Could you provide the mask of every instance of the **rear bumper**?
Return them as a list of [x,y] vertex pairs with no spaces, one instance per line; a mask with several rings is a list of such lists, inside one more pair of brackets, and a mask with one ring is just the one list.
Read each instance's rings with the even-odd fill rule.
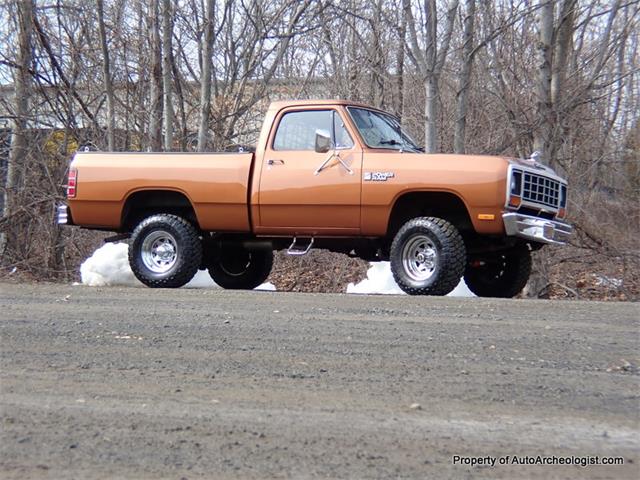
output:
[[68,205],[63,204],[56,207],[56,223],[59,225],[73,225],[72,219]]
[[515,213],[507,213],[502,215],[507,236],[514,236],[541,243],[562,245],[566,243],[571,235],[573,230],[571,225],[557,221]]

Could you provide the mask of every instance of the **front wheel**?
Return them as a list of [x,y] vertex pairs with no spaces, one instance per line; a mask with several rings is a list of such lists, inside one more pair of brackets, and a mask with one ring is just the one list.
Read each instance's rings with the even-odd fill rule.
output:
[[192,224],[180,217],[168,214],[157,214],[144,219],[134,230],[129,248],[129,262],[134,275],[144,284],[153,288],[175,288],[183,286],[191,280],[197,271],[202,259],[202,245],[198,231]]
[[211,278],[220,286],[226,289],[253,289],[262,284],[268,277],[271,271],[273,263],[273,252],[270,250],[247,250],[238,246],[237,248],[226,248],[219,251],[216,259],[211,260],[208,269]]
[[469,289],[478,296],[484,297],[511,298],[520,293],[527,284],[531,271],[532,261],[530,252],[525,246],[510,251],[486,256],[470,263],[465,273],[464,279]]
[[463,240],[457,229],[450,223],[443,219],[432,217],[419,217],[406,222],[397,233],[391,245],[390,254],[391,268],[395,281],[403,291],[411,295],[445,295],[451,292],[458,284],[463,274],[466,261],[466,252]]

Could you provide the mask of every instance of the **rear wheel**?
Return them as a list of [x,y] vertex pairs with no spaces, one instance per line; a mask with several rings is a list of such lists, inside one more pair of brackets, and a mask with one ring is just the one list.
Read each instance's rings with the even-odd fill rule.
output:
[[226,289],[253,289],[263,283],[268,277],[271,271],[273,263],[273,252],[270,250],[247,250],[241,247],[224,248],[218,252],[217,258],[211,260],[208,269],[211,278],[220,286]]
[[483,297],[511,298],[520,293],[527,283],[531,272],[532,261],[530,252],[525,246],[498,254],[489,255],[473,261],[467,267],[464,278],[468,287],[474,294]]
[[456,287],[463,275],[466,258],[464,242],[458,230],[450,223],[443,219],[432,217],[419,217],[409,221],[402,226],[396,235],[391,246],[390,253],[391,269],[396,282],[403,291],[411,295],[446,295]]
[[198,231],[192,224],[180,217],[168,214],[157,214],[142,220],[134,230],[129,248],[129,262],[134,275],[144,284],[150,287],[176,288],[182,286],[190,281],[197,271],[202,259],[202,246]]

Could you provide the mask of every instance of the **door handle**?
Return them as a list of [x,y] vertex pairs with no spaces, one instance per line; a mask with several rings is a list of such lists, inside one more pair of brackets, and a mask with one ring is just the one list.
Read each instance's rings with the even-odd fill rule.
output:
[[285,164],[284,160],[280,159],[271,159],[267,160],[267,166],[279,165],[283,165]]

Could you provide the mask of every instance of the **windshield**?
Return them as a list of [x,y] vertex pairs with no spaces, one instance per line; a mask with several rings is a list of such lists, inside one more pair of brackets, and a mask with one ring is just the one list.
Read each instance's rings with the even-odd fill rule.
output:
[[384,148],[417,152],[423,151],[414,143],[410,136],[403,132],[397,119],[389,114],[357,107],[348,107],[348,110],[359,132],[367,145],[372,148]]

